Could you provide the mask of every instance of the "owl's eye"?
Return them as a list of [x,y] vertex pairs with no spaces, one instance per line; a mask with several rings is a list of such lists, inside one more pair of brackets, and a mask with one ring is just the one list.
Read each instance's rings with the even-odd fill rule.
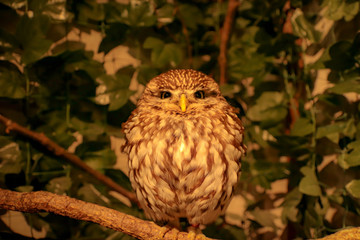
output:
[[206,98],[205,97],[205,95],[204,91],[196,91],[194,94],[195,98],[202,99]]
[[162,91],[160,94],[160,98],[163,99],[171,97],[171,93],[167,91]]

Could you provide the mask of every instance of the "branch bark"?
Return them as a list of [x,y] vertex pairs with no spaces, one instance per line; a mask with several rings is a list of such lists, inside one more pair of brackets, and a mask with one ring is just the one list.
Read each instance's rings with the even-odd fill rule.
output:
[[128,191],[106,176],[90,167],[85,163],[81,159],[75,155],[69,152],[51,140],[46,136],[42,133],[38,133],[30,130],[16,123],[0,114],[0,122],[4,124],[6,128],[5,130],[8,135],[12,131],[20,134],[39,143],[45,147],[51,152],[58,156],[63,158],[88,173],[107,186],[113,190],[120,193],[126,197],[132,202],[138,204],[137,198],[134,193]]
[[360,227],[356,227],[354,228],[345,229],[338,231],[338,232],[325,237],[317,240],[351,240],[360,239]]
[[[11,210],[32,213],[42,212],[44,211],[71,218],[95,223],[114,230],[119,231],[139,239],[168,239],[177,240],[190,239],[191,234],[184,232],[180,232],[176,229],[171,229],[167,227],[161,227],[150,221],[146,221],[105,207],[64,196],[57,195],[49,192],[42,191],[23,193],[16,192],[0,188],[0,209]],[[193,240],[212,240],[208,238],[201,234],[195,236]]]
[[227,81],[227,51],[228,43],[230,38],[231,30],[236,12],[237,9],[240,4],[239,0],[229,0],[228,5],[226,16],[224,23],[220,31],[220,52],[218,57],[218,61],[220,69],[220,85],[225,84]]

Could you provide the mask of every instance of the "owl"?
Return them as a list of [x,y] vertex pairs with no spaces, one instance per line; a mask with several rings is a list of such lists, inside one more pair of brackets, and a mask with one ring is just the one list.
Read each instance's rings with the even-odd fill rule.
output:
[[150,80],[130,117],[122,126],[126,140],[123,150],[129,157],[129,177],[139,202],[147,217],[159,222],[166,222],[174,226],[179,226],[179,219],[186,219],[190,225],[197,226],[213,222],[219,215],[223,213],[228,205],[237,183],[240,171],[240,158],[244,155],[246,148],[243,143],[244,129],[242,123],[238,117],[236,109],[229,105],[221,94],[218,84],[210,77],[200,72],[193,70],[171,70]]

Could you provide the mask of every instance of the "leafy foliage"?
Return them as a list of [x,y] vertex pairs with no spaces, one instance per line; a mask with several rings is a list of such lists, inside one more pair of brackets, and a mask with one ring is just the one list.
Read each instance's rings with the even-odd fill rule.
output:
[[[228,82],[221,89],[232,104],[246,110],[242,117],[246,126],[246,140],[249,150],[242,164],[242,173],[237,197],[244,200],[246,213],[226,214],[227,224],[218,222],[203,231],[210,237],[233,239],[260,238],[271,239],[282,234],[288,234],[287,239],[321,237],[337,229],[359,223],[360,206],[359,196],[360,137],[359,104],[360,84],[360,5],[358,1],[336,0],[313,1],[285,0],[268,1],[244,0],[237,10],[228,51]],[[154,76],[171,68],[194,68],[219,78],[218,60],[220,29],[226,17],[227,1],[131,1],[127,2],[86,0],[78,1],[13,1],[1,0],[0,8],[0,113],[37,132],[42,132],[63,147],[72,150],[89,165],[109,176],[129,190],[130,185],[125,173],[115,167],[116,155],[111,147],[114,137],[122,139],[121,124],[127,119],[144,84]],[[21,191],[44,190],[67,195],[113,208],[140,217],[145,217],[136,207],[129,207],[109,193],[107,189],[92,178],[38,145],[21,136],[4,134],[0,138],[0,187]],[[60,239],[78,237],[122,239],[130,237],[88,223],[78,222],[49,214],[26,215],[29,223],[37,230],[46,225],[48,237]],[[118,54],[122,46],[129,57],[118,63],[125,53]],[[283,190],[276,188],[280,184]]]

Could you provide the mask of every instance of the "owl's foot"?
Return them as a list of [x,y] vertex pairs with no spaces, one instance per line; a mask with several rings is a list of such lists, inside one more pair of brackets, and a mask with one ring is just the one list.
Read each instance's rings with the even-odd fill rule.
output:
[[189,232],[187,237],[188,237],[189,240],[202,240],[207,239],[205,235],[201,233],[199,234],[198,234],[194,232]]
[[206,239],[206,236],[203,234],[202,233],[200,228],[200,224],[195,224],[197,225],[192,224],[194,225],[190,225],[187,230],[188,230],[188,234],[189,240],[199,240]]

